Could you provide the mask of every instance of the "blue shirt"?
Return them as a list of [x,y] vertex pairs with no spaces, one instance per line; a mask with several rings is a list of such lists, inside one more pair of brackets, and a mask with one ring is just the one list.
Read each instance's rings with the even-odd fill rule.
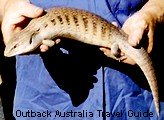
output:
[[[108,59],[98,50],[93,46],[91,46],[80,43],[67,40],[63,40],[60,44],[55,46],[45,53],[17,56],[17,63],[16,67],[17,71],[17,84],[14,103],[14,115],[17,120],[24,120],[28,119],[33,120],[64,120],[62,119],[71,120],[103,120],[103,110],[106,115],[106,119],[115,120],[155,120],[157,116],[155,110],[151,92],[141,87],[136,78],[140,81],[145,81],[141,73],[136,73],[139,69],[134,67],[118,63]],[[138,0],[134,1],[128,0],[117,0],[113,1],[105,0],[54,0],[31,0],[31,3],[46,9],[56,6],[62,6],[79,8],[88,10],[101,16],[109,21],[115,21],[119,24],[120,28],[127,18],[143,6],[146,1]],[[150,116],[138,116],[138,113],[141,113],[148,112],[154,114]]]

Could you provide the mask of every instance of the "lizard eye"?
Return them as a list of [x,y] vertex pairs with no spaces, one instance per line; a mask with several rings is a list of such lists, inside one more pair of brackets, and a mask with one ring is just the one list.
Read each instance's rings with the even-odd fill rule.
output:
[[11,49],[12,50],[16,49],[18,46],[18,44],[14,45]]
[[16,46],[15,44],[13,48],[15,49],[17,47],[17,43]]

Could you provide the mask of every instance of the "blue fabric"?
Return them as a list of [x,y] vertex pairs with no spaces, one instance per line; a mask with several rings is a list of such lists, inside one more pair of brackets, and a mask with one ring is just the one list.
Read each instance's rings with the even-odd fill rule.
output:
[[[101,111],[106,111],[107,115],[106,120],[156,120],[156,113],[154,108],[154,104],[152,100],[152,94],[137,81],[143,81],[146,85],[147,83],[140,72],[138,74],[139,69],[136,67],[136,71],[130,66],[116,63],[112,60],[110,61],[99,51],[94,46],[90,46],[80,43],[73,42],[66,40],[49,50],[47,53],[31,55],[17,56],[17,63],[16,67],[17,71],[17,84],[14,103],[14,113],[13,113],[17,120],[28,120],[26,119],[35,120],[64,120],[62,119],[71,120],[103,120],[102,113],[100,116]],[[66,0],[31,0],[31,3],[46,9],[56,6],[63,6],[79,8],[91,11],[101,16],[109,21],[115,21],[122,25],[126,19],[145,3],[141,0],[132,1],[128,0],[116,0],[112,1],[108,0]],[[148,110],[154,114],[150,117],[138,116],[138,112],[142,113]],[[45,114],[48,112],[52,114],[46,117],[34,116],[45,112]],[[163,115],[164,111],[162,111],[160,120],[164,119]],[[117,112],[117,114],[109,116],[109,112],[113,114]],[[32,115],[27,113],[33,112]],[[160,106],[164,106],[162,102]],[[137,115],[131,114],[133,112]]]

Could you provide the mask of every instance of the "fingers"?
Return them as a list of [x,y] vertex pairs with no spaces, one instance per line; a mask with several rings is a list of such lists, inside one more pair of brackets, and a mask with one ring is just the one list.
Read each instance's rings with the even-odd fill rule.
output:
[[[128,42],[134,47],[138,46],[141,42],[141,40],[146,40],[141,38],[143,37],[145,33],[146,34],[148,38],[148,48],[147,46],[143,46],[143,47],[147,47],[146,49],[149,54],[152,50],[153,46],[154,30],[154,26],[155,24],[152,19],[154,19],[150,16],[148,15],[144,15],[140,13],[142,12],[137,12],[126,20],[122,28],[124,32],[128,34]],[[111,51],[106,48],[100,48],[101,52],[102,50],[106,56],[111,57],[110,53]],[[134,64],[134,61],[130,58],[127,56],[127,58],[122,61],[122,62],[130,64]],[[118,26],[116,22],[112,22],[113,25]]]
[[148,40],[148,46],[149,47],[145,46],[142,47],[146,47],[148,48],[146,48],[148,53],[150,53],[151,52],[153,47],[154,31],[155,27],[154,29],[154,23],[151,17],[145,16],[138,13],[134,14],[136,15],[130,17],[124,24],[122,28],[126,34],[127,33],[129,35],[128,40],[129,43],[134,47],[138,46],[140,43],[145,33],[146,36],[147,34]]
[[41,52],[45,52],[50,48],[48,46],[43,44],[43,45],[40,46],[40,50]]
[[9,41],[10,38],[14,31],[14,30],[18,31],[22,28],[17,27],[19,28],[16,28],[16,25],[14,25],[24,20],[25,18],[21,16],[16,17],[11,15],[12,16],[7,15],[5,16],[4,17],[2,23],[1,29],[2,31],[5,44]]
[[105,55],[108,57],[111,57],[112,56],[111,51],[110,49],[101,47],[102,48],[99,48],[104,54]]
[[[22,15],[30,18],[34,18],[40,16],[42,14],[43,10],[42,8],[38,7],[27,2],[20,2],[18,10],[17,10],[19,15]],[[28,9],[25,9],[26,8]]]
[[0,86],[2,83],[2,78],[0,73]]
[[[129,37],[128,38],[128,42],[134,47],[138,46],[141,42],[141,40],[146,40],[141,38],[146,35],[148,38],[148,46],[141,46],[145,48],[146,48],[148,53],[150,53],[151,52],[153,47],[153,43],[155,24],[153,17],[154,16],[152,16],[148,14],[144,14],[141,12],[137,12],[126,20],[122,28],[123,29],[125,33],[127,33]],[[130,59],[131,58],[127,58],[125,62],[124,60],[123,62],[128,63],[132,63]],[[143,43],[145,43],[144,41]]]
[[29,0],[18,0],[12,1],[14,0],[8,0],[7,4],[6,2],[5,11],[5,15],[11,14],[11,11],[13,15],[16,16],[23,16],[31,18],[33,18],[37,17],[41,15],[43,11],[43,9],[34,5],[29,2]]
[[149,41],[148,40],[149,44],[147,50],[148,53],[151,53],[153,47],[154,37],[154,33],[153,29],[150,29],[148,33],[148,37]]
[[124,32],[128,34],[128,41],[131,45],[135,47],[135,46],[139,45],[140,42],[142,38],[144,33],[148,26],[148,24],[142,17],[141,19],[141,15],[136,13],[137,14],[135,14],[126,20],[122,28]]
[[128,42],[133,46],[135,47],[135,46],[139,45],[141,41],[144,34],[147,33],[148,39],[148,47],[146,48],[148,53],[150,53],[152,51],[153,45],[154,32],[152,28],[149,28],[148,34],[146,31],[145,33],[146,29],[139,27],[137,29],[131,32],[131,34],[129,34]]
[[[120,53],[121,57],[117,59],[119,60],[120,58],[120,62],[132,65],[135,65],[134,59],[133,61],[130,57],[127,56],[126,57],[124,53]],[[115,59],[117,58],[115,57],[114,56],[111,52],[112,51],[106,48],[101,48],[103,47],[99,48],[104,54],[105,55],[108,57]]]
[[32,18],[37,17],[41,15],[43,11],[43,9],[35,6],[31,4],[30,4],[28,0],[20,0],[12,1],[14,0],[10,0],[6,3],[5,10],[3,17],[2,25],[1,27],[4,39],[5,45],[9,40],[10,38],[13,33],[18,31],[22,28],[19,26],[18,27],[18,23],[20,23],[26,19],[26,17],[28,17]]
[[51,47],[55,45],[55,41],[51,40],[42,40],[42,44],[47,46]]
[[42,52],[46,52],[49,48],[50,47],[54,46],[54,45],[59,43],[61,40],[62,39],[57,38],[59,39],[51,40],[42,40],[42,45],[40,47],[40,51]]

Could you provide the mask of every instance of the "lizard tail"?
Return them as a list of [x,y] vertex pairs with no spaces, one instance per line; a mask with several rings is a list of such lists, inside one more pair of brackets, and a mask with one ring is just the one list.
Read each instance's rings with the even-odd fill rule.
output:
[[148,54],[143,48],[137,49],[134,48],[128,44],[119,44],[119,47],[121,50],[122,51],[131,58],[133,59],[143,72],[147,80],[149,85],[152,92],[153,97],[156,111],[157,115],[158,117],[159,115],[160,110],[159,101],[158,88],[156,74],[155,76],[155,71],[153,65],[153,64]]

